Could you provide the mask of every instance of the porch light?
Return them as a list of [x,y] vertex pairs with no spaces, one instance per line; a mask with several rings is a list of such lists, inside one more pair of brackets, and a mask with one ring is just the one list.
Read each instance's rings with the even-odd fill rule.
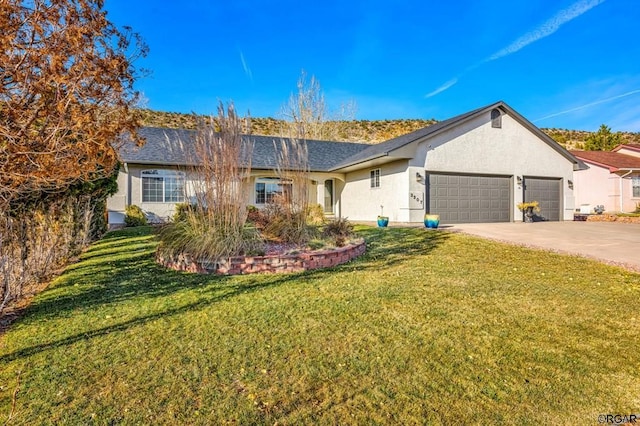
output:
[[416,181],[419,182],[423,182],[423,176],[418,172],[416,172]]
[[568,180],[567,182],[568,184],[568,188],[572,190],[574,189],[574,185],[572,180]]
[[523,178],[520,176],[518,176],[516,177],[517,181],[517,185],[521,186],[523,183]]

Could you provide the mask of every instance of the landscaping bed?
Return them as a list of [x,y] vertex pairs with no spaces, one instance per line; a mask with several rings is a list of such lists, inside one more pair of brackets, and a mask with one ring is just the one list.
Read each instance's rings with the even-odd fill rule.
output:
[[586,215],[586,221],[591,222],[610,222],[631,223],[640,224],[640,215],[630,214],[601,214],[599,215]]
[[286,250],[280,247],[282,253],[275,253],[271,250],[266,250],[273,253],[264,256],[236,256],[219,259],[215,261],[197,261],[184,254],[176,256],[169,255],[158,252],[155,260],[161,265],[173,270],[211,274],[230,275],[260,273],[284,273],[299,272],[336,266],[348,262],[364,253],[366,249],[366,243],[362,238],[355,242],[342,247],[314,250],[302,248],[297,250],[291,245],[285,246]]

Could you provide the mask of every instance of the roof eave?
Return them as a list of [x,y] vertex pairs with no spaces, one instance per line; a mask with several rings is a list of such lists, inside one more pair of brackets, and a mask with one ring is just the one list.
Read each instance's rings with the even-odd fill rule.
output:
[[199,165],[194,163],[180,162],[169,162],[165,161],[161,162],[157,160],[156,161],[150,160],[143,160],[127,159],[121,158],[120,161],[127,164],[132,165],[138,164],[141,165],[170,166],[179,167],[196,167]]
[[617,152],[621,149],[628,149],[633,151],[640,152],[640,147],[628,144],[618,144],[614,149],[613,147],[612,152]]
[[[413,158],[413,156],[401,155],[390,155],[395,150],[386,152],[373,156],[371,156],[353,163],[343,164],[334,167],[329,170],[331,172],[348,172],[366,167],[370,165],[378,165],[398,160],[404,160]],[[376,160],[386,159],[383,161],[376,161]]]
[[586,158],[582,158],[578,156],[576,156],[579,160],[607,169],[612,173],[620,171],[639,171],[640,168],[634,167],[615,166],[615,165],[605,163],[595,160]]
[[640,168],[634,167],[628,168],[630,167],[618,167],[610,169],[613,172],[633,172],[640,171]]
[[353,163],[340,164],[328,170],[331,172],[345,171],[344,172],[350,171],[356,166],[382,158],[388,157],[389,152],[385,152],[375,156],[371,156]]

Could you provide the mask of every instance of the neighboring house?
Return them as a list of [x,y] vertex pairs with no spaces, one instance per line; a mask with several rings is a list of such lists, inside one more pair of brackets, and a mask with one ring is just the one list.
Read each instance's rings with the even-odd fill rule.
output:
[[[374,221],[382,211],[393,222],[421,223],[425,213],[440,214],[442,223],[493,222],[522,221],[522,214],[516,207],[522,201],[539,201],[541,208],[540,216],[546,220],[572,220],[574,211],[573,172],[585,167],[583,163],[503,102],[492,104],[376,145],[321,141],[308,141],[310,172],[309,192],[312,201],[321,204],[327,214],[359,221]],[[120,189],[108,202],[110,224],[123,223],[125,206],[137,203],[152,219],[165,220],[171,216],[175,203],[189,200],[189,177],[185,167],[192,164],[194,156],[189,150],[193,132],[184,130],[145,128],[140,133],[147,142],[141,149],[127,145],[121,150],[122,167],[118,181]],[[254,144],[251,174],[245,182],[248,204],[263,206],[273,195],[282,191],[286,183],[278,181],[275,171],[279,138],[264,136],[247,136]]]
[[621,154],[630,155],[636,157],[640,157],[640,144],[621,144],[616,147],[611,151],[616,152],[617,152]]
[[613,151],[571,151],[574,155],[588,165],[589,169],[576,172],[574,182],[576,190],[576,204],[583,213],[593,213],[594,206],[603,205],[606,212],[632,212],[640,202],[640,145],[630,144],[618,145]]

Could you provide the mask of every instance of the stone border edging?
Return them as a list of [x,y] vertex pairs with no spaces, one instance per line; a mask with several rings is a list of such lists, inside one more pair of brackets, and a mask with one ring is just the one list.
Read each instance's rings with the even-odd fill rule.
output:
[[176,257],[170,256],[163,256],[156,252],[156,262],[165,267],[173,270],[205,274],[232,275],[258,273],[288,273],[333,267],[347,262],[363,254],[366,249],[366,241],[362,241],[333,249],[325,249],[292,254],[257,256],[237,256],[220,259],[214,262],[204,261],[200,262],[190,259],[188,255],[181,254]]
[[609,222],[630,223],[635,223],[640,224],[640,217],[628,216],[621,216],[606,214],[600,215],[591,215],[587,216],[586,221],[589,222]]

